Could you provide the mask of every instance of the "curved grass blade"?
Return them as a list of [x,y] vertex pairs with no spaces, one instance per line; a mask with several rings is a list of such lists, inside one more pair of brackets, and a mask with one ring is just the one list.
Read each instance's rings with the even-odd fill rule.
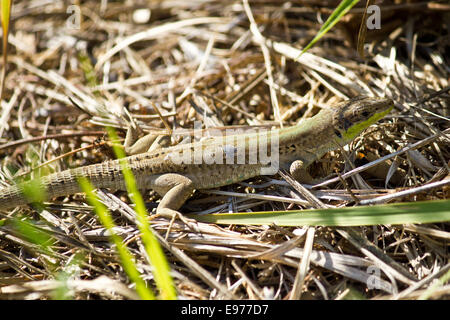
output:
[[132,254],[128,250],[121,237],[114,233],[114,229],[115,225],[111,216],[108,210],[98,199],[95,193],[93,192],[94,188],[88,179],[81,177],[79,181],[80,186],[85,193],[88,201],[93,207],[101,222],[110,234],[110,238],[115,245],[119,254],[124,269],[131,281],[135,283],[137,292],[142,299],[149,300],[154,300],[155,297],[151,290],[146,287],[146,283],[140,276],[140,274],[135,265]]
[[[123,149],[115,144],[113,144],[113,148],[116,155],[120,162],[122,171],[127,188],[127,191],[130,198],[135,205],[135,210],[137,214],[138,223],[138,227],[141,233],[141,237],[150,262],[154,268],[153,272],[157,286],[160,290],[163,299],[175,300],[177,296],[173,280],[170,274],[170,268],[161,246],[152,232],[148,220],[148,216],[143,199],[138,189],[135,179],[126,159]],[[112,128],[108,128],[108,133],[112,141],[118,141],[118,138],[115,132]]]
[[359,2],[359,0],[343,0],[330,16],[320,29],[317,34],[309,44],[301,51],[299,55],[296,59],[298,59],[302,54],[308,50],[322,37],[349,11],[355,4]]

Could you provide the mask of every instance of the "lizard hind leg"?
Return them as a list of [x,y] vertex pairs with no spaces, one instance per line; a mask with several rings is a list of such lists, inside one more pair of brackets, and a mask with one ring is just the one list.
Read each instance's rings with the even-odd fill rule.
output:
[[191,179],[180,174],[168,173],[159,176],[154,180],[150,187],[163,196],[156,210],[156,215],[168,218],[179,217],[183,220],[181,214],[178,210],[192,194],[194,191],[194,184]]

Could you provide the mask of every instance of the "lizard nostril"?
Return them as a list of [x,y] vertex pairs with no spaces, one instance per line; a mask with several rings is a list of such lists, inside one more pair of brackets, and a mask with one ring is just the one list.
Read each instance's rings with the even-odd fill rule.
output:
[[342,137],[341,133],[337,130],[334,131],[334,132],[336,135],[337,136],[340,138],[342,138]]

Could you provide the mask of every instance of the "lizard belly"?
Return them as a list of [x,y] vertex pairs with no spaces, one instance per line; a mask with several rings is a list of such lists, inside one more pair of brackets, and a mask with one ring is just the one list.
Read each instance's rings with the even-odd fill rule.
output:
[[236,165],[218,164],[210,165],[204,164],[202,165],[196,165],[192,167],[188,167],[184,175],[185,175],[192,180],[196,189],[202,189],[215,188],[235,183],[257,176],[261,175],[261,165],[256,164],[252,165],[247,164],[243,165]]

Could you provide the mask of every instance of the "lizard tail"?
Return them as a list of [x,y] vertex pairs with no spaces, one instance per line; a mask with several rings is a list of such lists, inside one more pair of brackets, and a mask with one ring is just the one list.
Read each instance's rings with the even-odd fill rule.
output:
[[46,201],[52,198],[76,193],[81,191],[75,176],[72,173],[72,169],[64,171],[46,176],[34,181],[29,181],[8,187],[0,190],[0,209],[5,210],[28,204],[29,203]]
[[27,182],[17,185],[8,187],[0,191],[0,209],[8,209],[13,208],[30,203],[40,201],[46,201],[52,198],[69,195],[82,192],[78,180],[79,177],[87,177],[96,188],[109,188],[115,190],[124,188],[124,184],[119,165],[114,160],[109,162],[71,169],[45,176],[39,179],[37,183],[33,182]]
[[15,186],[10,186],[0,191],[0,209],[4,209],[2,210],[8,209],[27,204],[28,201],[26,199],[23,195],[19,187]]

